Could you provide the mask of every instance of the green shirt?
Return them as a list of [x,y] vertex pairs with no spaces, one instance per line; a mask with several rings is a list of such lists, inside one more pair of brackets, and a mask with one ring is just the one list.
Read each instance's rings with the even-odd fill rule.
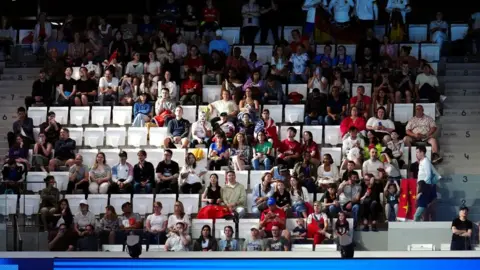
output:
[[258,142],[255,147],[255,152],[257,153],[261,153],[265,154],[269,151],[268,150],[272,148],[272,143],[268,141],[267,141],[262,144],[258,144]]

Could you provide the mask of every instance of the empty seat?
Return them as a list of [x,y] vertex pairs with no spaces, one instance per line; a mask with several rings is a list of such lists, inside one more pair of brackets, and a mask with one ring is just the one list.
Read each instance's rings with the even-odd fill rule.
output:
[[164,214],[168,214],[173,213],[176,200],[176,194],[157,194],[155,198],[155,201],[159,201],[161,202],[163,206],[163,210],[162,210]]
[[228,44],[232,45],[235,44],[240,43],[240,27],[222,27],[222,31],[223,33],[222,38],[228,42]]
[[109,106],[93,106],[91,111],[92,115],[91,123],[95,125],[101,126],[110,124],[111,122],[111,107]]
[[202,91],[202,101],[209,104],[215,101],[220,100],[221,90],[221,85],[205,85]]
[[305,105],[285,105],[285,122],[292,123],[302,123],[304,122],[305,110]]
[[197,116],[196,118],[197,110],[197,106],[190,105],[192,106],[182,106],[183,110],[183,118],[187,120],[191,123],[192,123],[196,122]]
[[262,63],[265,63],[263,64],[270,62],[273,54],[273,46],[269,45],[262,45],[260,46],[256,46],[255,45],[254,50],[257,55],[257,60]]
[[[105,208],[107,207],[108,203],[108,195],[106,194],[89,194],[87,199],[89,206],[89,210],[94,214],[98,216],[98,215],[106,213],[105,212]],[[120,209],[116,209],[115,208],[116,212],[121,213]]]
[[410,24],[409,27],[408,31],[409,35],[409,40],[413,42],[418,43],[427,41],[427,31],[428,25],[424,24]]
[[[356,53],[356,44],[341,44],[337,45],[337,50],[338,50],[338,46],[344,46],[346,51],[346,55],[350,56],[352,59],[352,61],[355,61]],[[352,66],[353,68],[353,65]]]
[[326,252],[333,252],[337,251],[337,245],[335,244],[319,244],[315,245],[315,251]]
[[40,200],[40,195],[37,194],[33,195],[20,195],[19,204],[19,213],[22,214],[29,216],[40,213],[39,212]]
[[237,171],[235,172],[236,176],[236,181],[243,185],[245,188],[246,190],[248,187],[249,171],[245,170],[246,171]]
[[44,122],[46,122],[47,116],[48,107],[29,107],[28,112],[28,117],[32,118],[34,126],[38,126]]
[[252,191],[259,183],[261,183],[263,175],[268,172],[271,172],[267,170],[259,171],[255,170],[251,170],[250,173],[250,186],[249,186]]
[[90,112],[90,107],[86,106],[88,107],[71,107],[70,112],[70,124],[78,126],[87,125],[89,124]]
[[100,149],[99,151],[104,153],[105,155],[106,164],[107,164],[111,167],[112,167],[119,163],[120,159],[119,157],[120,149]]
[[[65,197],[65,199],[67,199],[69,203],[69,205],[73,213],[75,213],[78,211],[80,202],[81,201],[86,199],[86,196],[83,194],[66,194]],[[119,213],[122,213],[118,211],[116,211]]]
[[17,198],[18,200],[17,194],[1,194],[0,197],[0,215],[4,215],[5,216],[7,215],[16,214],[17,208]]
[[[305,101],[307,97],[308,91],[308,89],[307,84],[289,84],[288,86],[288,90],[289,94],[295,92],[296,92],[303,95],[303,96],[302,100]],[[285,119],[288,120],[288,118]]]
[[[413,145],[410,149],[410,159],[411,163],[413,163],[417,161],[416,154],[416,147],[414,146]],[[431,160],[432,150],[431,146],[426,146],[426,151],[427,149],[426,156],[427,158]]]
[[131,145],[137,147],[143,146],[147,145],[147,139],[148,129],[145,127],[129,127],[128,130],[128,145]]
[[247,207],[246,211],[250,213],[253,206],[253,194],[251,193],[247,193],[247,199],[246,203]]
[[[164,252],[165,250],[165,246],[163,245],[154,245],[150,244],[148,248],[148,251],[146,252]],[[142,245],[142,247],[147,247],[144,245]]]
[[323,155],[327,154],[327,153],[331,155],[335,165],[338,166],[340,166],[342,160],[341,159],[341,148],[339,147],[334,147],[330,148],[326,147],[322,147],[321,150],[321,155],[323,158]]
[[147,160],[153,164],[156,167],[160,161],[161,162],[164,158],[164,149],[146,149],[147,155]]
[[416,105],[420,105],[423,106],[424,112],[424,114],[429,116],[435,120],[436,118],[436,104],[434,103],[416,103]]
[[312,133],[312,137],[314,141],[318,144],[323,144],[323,126],[313,125],[304,125],[303,128],[302,135],[304,131],[309,131]]
[[281,126],[280,129],[280,140],[284,140],[288,138],[288,129],[291,127],[295,128],[297,131],[296,135],[295,136],[295,140],[300,141],[301,137],[301,127],[299,126],[287,125],[285,126]]
[[83,158],[83,164],[90,168],[94,163],[96,159],[96,155],[98,154],[98,149],[79,149],[79,152],[78,152]]
[[313,251],[313,247],[312,244],[293,244],[292,247],[292,251],[296,252],[300,252]]
[[40,191],[44,188],[46,187],[44,180],[48,173],[44,172],[28,172],[26,180],[27,184],[27,189],[36,193]]
[[395,103],[394,106],[394,121],[405,123],[409,121],[413,116],[413,112],[414,108],[413,104],[403,104]]
[[104,145],[105,130],[103,127],[95,128],[90,128],[86,127],[84,131],[84,137],[85,143],[84,141],[85,146],[88,146],[93,148]]
[[76,142],[76,146],[79,147],[83,145],[83,133],[84,129],[80,127],[81,128],[68,128],[69,132],[69,134],[70,138]]
[[211,230],[213,227],[213,220],[211,219],[194,219],[192,220],[191,231],[191,235],[192,239],[198,239],[201,235],[201,231],[203,226],[206,225],[210,226]]
[[198,213],[199,208],[200,196],[199,194],[179,194],[179,196],[178,200],[182,202],[184,206],[184,209],[185,213],[190,214],[194,214]]
[[149,145],[151,146],[155,146],[159,147],[163,145],[164,145],[164,140],[167,136],[167,127],[152,127],[149,132],[150,136],[149,137]]
[[440,246],[440,251],[450,251],[451,249],[451,244],[449,243],[442,243]]
[[126,128],[124,127],[107,127],[105,135],[106,143],[107,146],[117,147],[126,145]]
[[450,27],[450,31],[451,41],[454,41],[462,39],[465,37],[467,33],[469,28],[468,24],[451,24]]
[[69,180],[69,173],[67,172],[51,172],[50,175],[54,176],[56,182],[56,186],[59,190],[60,191],[66,191],[67,189],[68,184]]
[[[327,44],[317,44],[316,47],[316,54],[319,55],[324,53],[324,49],[326,45]],[[332,57],[336,55],[336,46],[334,44],[330,44],[331,48],[331,55]]]
[[432,43],[422,43],[421,46],[421,58],[429,62],[434,62],[439,61],[440,57],[440,44]]
[[333,146],[337,145],[342,143],[342,140],[340,130],[340,126],[331,126],[327,125],[326,127],[325,125],[325,144],[329,144]]
[[410,151],[409,147],[405,146],[404,146],[402,150],[402,155],[401,159],[406,163],[404,164],[408,166],[409,162]]
[[206,185],[207,187],[210,183],[210,178],[211,174],[217,174],[218,178],[218,182],[220,186],[224,186],[226,180],[225,171],[207,171],[207,172],[204,176],[205,187]]
[[102,245],[102,251],[111,252],[121,252],[125,251],[123,249],[123,245]]
[[410,244],[412,245],[408,245],[407,248],[408,251],[434,251],[435,249],[434,245],[432,244]]
[[127,202],[131,202],[131,198],[130,194],[111,194],[110,197],[109,205],[112,205],[115,209],[117,213],[121,213],[122,211],[122,205]]
[[68,123],[69,107],[56,107],[52,106],[51,108],[50,106],[50,111],[53,111],[55,114],[55,120],[62,125],[67,125]]
[[225,239],[225,237],[224,230],[226,226],[231,226],[235,231],[235,224],[234,222],[230,220],[220,219],[216,219],[215,222],[215,228],[214,237],[216,238]]
[[239,222],[239,238],[248,239],[249,239],[251,235],[250,231],[252,226],[258,226],[259,224],[259,219],[240,219]]
[[283,122],[283,105],[265,105],[264,104],[263,109],[268,109],[270,113],[270,117],[277,123],[279,123]]
[[128,125],[132,123],[133,107],[131,106],[114,106],[113,109],[113,124],[119,125],[121,126]]
[[195,150],[198,149],[202,149],[203,153],[203,159],[199,160],[196,161],[197,167],[201,168],[205,168],[206,170],[208,163],[208,149],[206,148],[189,148],[188,151],[188,153],[190,153]]
[[420,55],[420,44],[416,44],[408,43],[410,44],[405,43],[404,44],[400,44],[400,49],[403,46],[408,46],[412,48],[410,55],[418,59]]
[[[142,215],[153,213],[154,194],[134,194],[133,198],[132,199],[133,212]],[[164,212],[163,208],[161,212]]]
[[179,149],[169,149],[171,150],[173,154],[172,155],[172,160],[176,161],[181,169],[185,164],[186,153],[186,149],[181,148]]
[[372,84],[370,83],[353,83],[352,85],[351,96],[356,96],[357,94],[357,90],[359,86],[363,86],[365,88],[365,92],[364,95],[371,97],[372,97]]

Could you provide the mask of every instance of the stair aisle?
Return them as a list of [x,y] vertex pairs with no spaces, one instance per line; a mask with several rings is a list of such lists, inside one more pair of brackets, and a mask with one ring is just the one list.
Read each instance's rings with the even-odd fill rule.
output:
[[442,79],[447,98],[444,104],[443,116],[439,119],[438,124],[440,128],[439,139],[440,147],[443,154],[443,162],[436,167],[443,177],[438,186],[439,200],[437,211],[437,219],[443,221],[450,221],[458,214],[458,210],[463,204],[470,208],[469,218],[474,221],[480,220],[480,63],[447,63],[445,75]]

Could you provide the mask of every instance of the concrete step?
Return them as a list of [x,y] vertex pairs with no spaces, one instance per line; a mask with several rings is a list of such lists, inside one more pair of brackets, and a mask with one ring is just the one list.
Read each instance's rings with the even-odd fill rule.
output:
[[459,165],[453,166],[450,164],[445,164],[441,163],[440,165],[436,166],[437,171],[442,175],[451,175],[455,174],[470,175],[480,175],[480,166],[477,165],[476,167],[469,166],[467,165],[465,166],[461,164]]
[[[460,129],[457,130],[453,129],[449,129],[441,128],[438,138],[442,149],[443,149],[449,145],[455,145],[453,146],[464,145],[469,145],[470,149],[474,149],[471,144],[475,143],[480,142],[480,130]],[[480,151],[480,146],[479,149]]]
[[34,82],[34,80],[7,80],[3,81],[4,80],[0,81],[0,86],[1,88],[10,87],[14,87],[18,88],[23,87],[21,88],[27,87],[31,88]]
[[446,76],[480,76],[480,69],[451,69],[446,71]]
[[446,102],[444,103],[443,104],[443,109],[454,109],[458,110],[471,109],[477,109],[479,104],[475,102],[454,102],[452,103]]
[[1,74],[0,76],[0,80],[3,81],[16,81],[31,80],[35,80],[39,78],[38,73],[37,75],[29,74]]
[[480,153],[479,149],[471,149],[468,151],[457,151],[451,152],[443,150],[443,159],[442,166],[447,166],[450,164],[455,164],[462,163],[462,165],[467,165],[471,164],[474,166],[478,166],[478,162],[480,158]]
[[[463,103],[479,103],[480,105],[480,95],[464,96],[463,95],[459,96],[451,96],[447,95],[447,99],[445,100],[444,104]],[[479,88],[480,90],[480,87]]]
[[[480,85],[478,82],[464,81],[444,81],[444,88],[447,89],[480,89]],[[462,77],[456,77],[459,78],[464,78]]]
[[456,82],[461,83],[475,83],[480,82],[480,77],[476,76],[445,76],[439,78],[439,82],[448,83]]
[[455,88],[445,89],[444,93],[447,97],[456,96],[480,96],[480,87],[476,89],[474,88],[465,89],[457,88]]
[[440,123],[459,123],[466,124],[471,123],[469,124],[478,123],[476,122],[480,121],[480,116],[443,116],[438,120],[436,120]]
[[[449,117],[449,116],[453,117],[455,116],[460,118],[463,117],[467,117],[471,116],[472,117],[476,116],[480,116],[480,107],[476,107],[478,108],[471,108],[457,109],[453,109],[447,108],[443,110],[443,116],[445,117]],[[461,108],[461,103],[460,106]]]
[[469,69],[476,70],[480,70],[480,63],[446,63],[446,69],[447,71],[452,70],[462,70]]
[[[474,125],[462,123],[444,123],[440,124],[440,122],[437,126],[441,131],[442,134],[444,130],[447,132],[458,132],[459,136],[463,135],[466,131],[470,130],[471,131],[475,130],[476,131],[480,131],[480,126],[478,125]],[[456,134],[451,135],[456,137]]]
[[9,74],[20,75],[25,74],[34,75],[38,75],[40,68],[6,68],[3,70],[3,74]]

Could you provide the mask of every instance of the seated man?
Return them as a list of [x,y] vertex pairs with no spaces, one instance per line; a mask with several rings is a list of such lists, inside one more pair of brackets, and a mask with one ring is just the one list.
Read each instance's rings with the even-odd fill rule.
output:
[[178,163],[172,160],[173,152],[169,149],[165,149],[164,154],[164,160],[160,162],[157,166],[156,171],[157,175],[157,179],[155,191],[156,194],[176,194],[178,191],[178,183],[179,171],[180,171]]
[[76,246],[77,251],[98,251],[98,239],[96,235],[94,226],[89,224],[90,225],[87,225],[84,232],[83,233],[83,237],[77,240],[77,248]]
[[17,136],[21,136],[26,147],[27,147],[35,142],[33,132],[34,123],[33,125],[33,119],[27,116],[25,107],[19,107],[17,110],[18,121],[17,119],[13,124],[12,132],[8,132],[7,137],[8,143],[10,148],[15,144]]
[[300,161],[302,150],[301,144],[297,140],[296,142],[295,138],[297,131],[294,127],[289,127],[287,131],[288,133],[288,138],[284,139],[280,144],[277,150],[278,151],[277,162],[278,164],[282,164],[286,165],[289,169],[293,168],[296,162]]
[[277,207],[275,197],[270,197],[267,201],[268,208],[263,211],[261,215],[260,222],[260,228],[262,232],[264,238],[272,238],[272,227],[277,226],[280,230],[284,230],[286,227],[286,215],[285,211],[281,208]]
[[16,163],[15,159],[9,159],[7,164],[4,164],[2,172],[3,180],[1,183],[2,184],[0,188],[0,194],[20,194],[21,190],[23,190],[23,186],[26,174],[26,170],[23,164],[19,163]]
[[69,169],[69,181],[67,186],[67,190],[66,194],[75,194],[77,190],[81,189],[85,195],[89,193],[89,167],[83,164],[83,158],[79,153],[75,157],[74,163]]
[[120,227],[120,231],[116,231],[116,244],[124,244],[128,235],[133,234],[139,235],[144,231],[142,230],[143,224],[143,220],[138,213],[133,213],[132,204],[129,202],[125,202],[121,207],[123,214],[119,216]]
[[59,139],[60,131],[62,127],[61,124],[56,121],[55,116],[55,112],[51,111],[47,114],[47,121],[43,123],[39,126],[40,129],[40,133],[44,133],[46,137],[46,141],[52,144],[53,146],[58,139]]
[[183,148],[188,148],[189,144],[189,140],[188,139],[189,135],[190,123],[188,120],[182,118],[183,116],[183,108],[179,105],[175,110],[175,114],[176,118],[169,121],[167,127],[167,131],[168,137],[164,141],[164,148],[176,148],[174,144],[181,144]]
[[358,116],[362,116],[366,119],[368,119],[371,105],[371,99],[370,97],[365,95],[365,86],[361,85],[357,87],[357,95],[351,98],[350,101],[350,107],[356,107],[358,111]]
[[69,130],[66,128],[62,128],[60,131],[60,135],[59,140],[55,142],[54,150],[55,155],[54,159],[51,159],[49,163],[49,170],[54,171],[60,166],[64,166],[71,167],[74,163],[76,147],[76,141],[69,138]]
[[279,226],[277,225],[273,225],[272,228],[272,238],[267,240],[265,245],[266,247],[266,251],[289,251],[290,249],[290,245],[288,239],[287,239],[281,235],[281,230]]
[[183,105],[199,105],[201,104],[202,96],[202,88],[201,83],[196,80],[196,74],[197,74],[195,70],[189,70],[188,75],[188,79],[183,82],[181,86],[180,95],[181,96],[180,100],[180,104]]
[[436,137],[435,139],[435,134],[437,130],[436,124],[434,119],[429,116],[424,114],[424,110],[422,105],[417,105],[415,109],[416,112],[414,117],[409,120],[407,124],[406,129],[407,136],[404,137],[404,141],[405,145],[409,147],[413,144],[417,142],[426,142],[431,145],[432,149],[432,157],[431,159],[433,164],[437,164],[442,161],[443,158],[439,155],[438,143]]
[[358,172],[354,171],[350,173],[348,180],[341,183],[338,188],[337,193],[339,196],[339,201],[342,211],[348,212],[352,213],[352,216],[354,220],[354,228],[356,227],[358,220],[358,216],[360,208],[360,199],[362,188],[358,183],[359,179]]
[[27,108],[33,105],[49,106],[52,100],[53,86],[52,81],[47,78],[45,69],[41,69],[39,73],[39,79],[35,80],[32,86],[32,90],[31,97],[26,97],[25,102]]
[[140,150],[137,155],[139,161],[134,167],[133,171],[134,189],[134,193],[138,194],[143,190],[147,194],[151,194],[153,186],[155,182],[155,170],[153,164],[147,161],[146,160],[147,154],[145,150]]
[[267,82],[262,90],[263,90],[263,95],[262,100],[263,104],[267,104],[270,100],[276,100],[278,105],[279,104],[285,104],[287,101],[287,97],[283,91],[281,82],[276,80],[274,76],[270,76],[267,78]]
[[234,213],[236,212],[240,218],[245,215],[246,201],[247,196],[246,195],[246,190],[244,186],[236,181],[236,176],[234,171],[228,171],[226,175],[227,177],[227,182],[226,186],[221,189],[221,196],[222,204],[228,207],[231,212]]
[[112,194],[121,193],[125,193],[129,194],[133,191],[132,182],[133,178],[134,170],[133,166],[127,162],[127,154],[124,150],[119,153],[120,162],[116,165],[112,167],[112,183],[110,186],[110,193]]

